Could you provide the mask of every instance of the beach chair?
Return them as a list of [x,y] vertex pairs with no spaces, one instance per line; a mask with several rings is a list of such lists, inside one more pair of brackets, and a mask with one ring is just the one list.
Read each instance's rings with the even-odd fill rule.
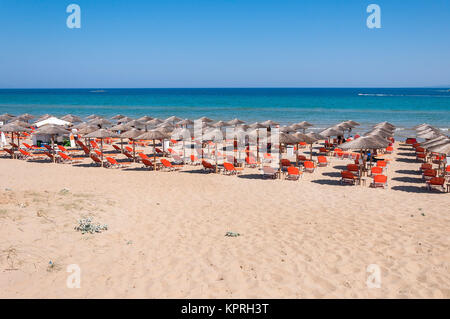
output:
[[116,144],[112,144],[113,148],[120,153],[122,153],[122,149],[117,145]]
[[42,158],[42,155],[40,154],[34,154],[27,151],[23,149],[19,149],[20,155],[18,158],[21,159],[26,160],[34,158]]
[[96,154],[92,153],[90,154],[90,158],[91,158],[93,162],[91,164],[93,165],[100,166],[102,165],[102,161],[100,159]]
[[179,165],[173,164],[169,161],[166,159],[161,159],[160,161],[163,166],[164,170],[171,171],[179,170],[184,165]]
[[132,154],[126,150],[124,150],[123,153],[128,159],[133,160],[134,160],[134,158]]
[[428,169],[424,171],[422,177],[425,181],[427,181],[435,177],[437,177],[437,170],[432,169]]
[[445,168],[444,172],[444,176],[449,177],[450,177],[450,165],[449,165]]
[[33,147],[30,145],[26,143],[22,142],[22,145],[25,146],[26,149],[29,150],[33,150]]
[[137,154],[139,155],[138,156],[142,159],[141,160],[145,159],[146,160],[150,160],[148,161],[152,160],[145,154],[141,152]]
[[8,143],[14,148],[19,148],[19,147],[16,143],[12,142]]
[[243,168],[237,168],[231,163],[225,162],[223,163],[224,169],[223,173],[227,175],[236,175],[241,173],[242,169]]
[[299,162],[303,162],[308,160],[307,159],[305,155],[298,155],[297,158]]
[[48,151],[53,152],[53,150],[51,146],[47,144],[44,144],[44,146]]
[[432,169],[432,164],[428,163],[423,163],[422,165],[421,163],[420,170],[422,173],[426,170]]
[[287,168],[291,166],[293,166],[293,165],[290,160],[286,159],[281,159],[281,164],[282,170],[286,170],[287,172]]
[[59,155],[61,159],[61,163],[67,163],[69,164],[78,163],[82,162],[79,160],[83,158],[74,158],[62,152],[58,152],[58,156]]
[[42,153],[44,154],[44,155],[48,157],[51,161],[54,161],[55,160],[54,155],[46,151]]
[[312,173],[315,171],[315,164],[311,161],[306,161],[302,164],[304,165],[305,172]]
[[349,171],[353,173],[354,175],[359,176],[359,173],[360,169],[359,165],[355,164],[348,164],[347,167],[347,171]]
[[263,166],[262,169],[262,173],[264,178],[269,178],[274,179],[278,178],[278,176],[279,172],[272,167],[268,166]]
[[426,162],[426,154],[424,153],[416,153],[416,160],[423,162]]
[[356,183],[357,178],[356,177],[352,172],[348,171],[342,171],[341,174],[341,181],[340,179],[341,184],[346,184],[355,185]]
[[257,163],[255,158],[252,156],[247,156],[245,159],[246,166],[250,167],[251,168],[255,168],[257,167]]
[[121,168],[127,165],[132,164],[130,163],[122,163],[116,162],[118,161],[111,157],[106,157],[106,159],[109,165],[106,167],[113,168]]
[[386,188],[387,186],[387,176],[385,175],[374,175],[373,177],[373,181],[370,186],[371,187],[375,188],[377,187],[381,187]]
[[443,177],[432,177],[431,179],[426,182],[426,187],[428,190],[437,189],[443,191],[441,192],[445,192],[445,188],[444,186],[445,182],[445,178]]
[[329,151],[328,149],[324,147],[320,147],[319,149],[319,153],[320,155],[324,155],[324,156],[328,155]]
[[412,145],[416,143],[417,143],[417,142],[416,138],[407,138],[405,142],[407,144]]
[[318,162],[318,166],[323,167],[329,166],[327,165],[329,164],[326,157],[324,156],[318,156],[317,158]]
[[202,162],[203,170],[208,173],[213,172],[215,172],[215,166],[214,166],[210,163],[204,160],[202,160]]
[[154,165],[153,164],[149,159],[143,158],[141,160],[144,165],[143,168],[145,168],[154,169]]
[[4,151],[12,157],[10,158],[14,158],[15,156],[15,154],[13,150],[12,149],[4,148],[3,149]]
[[385,152],[388,154],[392,154],[394,150],[392,146],[388,146],[388,148],[387,146]]
[[90,140],[91,147],[95,149],[99,149],[99,147],[96,141],[92,140]]
[[379,175],[383,174],[383,169],[384,168],[380,167],[374,166],[376,167],[372,167],[371,170],[371,174],[372,176]]
[[387,164],[388,162],[384,160],[379,160],[378,162],[377,160],[376,166],[379,167],[381,167],[385,172],[387,169]]
[[291,166],[287,168],[287,174],[286,179],[289,180],[300,180],[298,179],[302,176],[302,172],[298,169],[300,168],[293,166]]

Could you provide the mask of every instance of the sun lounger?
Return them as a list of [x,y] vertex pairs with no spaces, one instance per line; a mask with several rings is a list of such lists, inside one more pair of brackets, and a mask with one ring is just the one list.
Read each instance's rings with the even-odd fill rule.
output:
[[76,163],[80,163],[83,158],[74,158],[62,152],[58,152],[58,156],[59,155],[61,159],[61,163],[66,163],[71,164]]
[[102,162],[98,156],[96,154],[92,153],[90,154],[90,158],[91,158],[93,162],[92,163],[93,165],[102,166]]
[[315,171],[315,164],[311,161],[306,161],[302,164],[304,165],[305,172],[312,173]]
[[224,168],[224,172],[223,173],[227,175],[235,175],[240,174],[243,169],[244,168],[236,168],[232,163],[224,162],[223,164]]
[[374,175],[373,177],[373,181],[370,186],[375,188],[377,187],[381,187],[386,188],[387,186],[387,176],[385,175]]
[[372,167],[371,170],[371,174],[372,176],[379,175],[383,174],[383,169],[384,168],[380,167],[374,166],[376,167]]
[[318,166],[323,167],[324,167],[328,166],[328,162],[326,157],[324,156],[319,156],[317,157],[318,161]]
[[141,160],[144,165],[143,167],[145,168],[154,169],[154,165],[153,164],[149,159],[143,158]]
[[12,149],[4,148],[3,149],[4,151],[12,157],[10,158],[14,158],[15,156],[15,154],[13,150]]
[[198,158],[194,155],[190,155],[190,165],[200,165],[201,163]]
[[445,178],[443,177],[434,177],[432,178],[426,182],[427,184],[427,189],[431,190],[433,189],[437,189],[443,191],[441,192],[445,192],[444,184],[445,182]]
[[204,160],[202,162],[203,169],[204,171],[209,173],[210,172],[215,172],[215,166],[214,166],[210,163]]
[[357,178],[356,177],[352,172],[348,171],[342,171],[341,174],[341,184],[346,184],[355,185],[356,183]]
[[264,178],[269,178],[274,179],[278,178],[279,172],[272,167],[268,166],[263,166],[262,169],[262,173]]
[[426,170],[432,169],[432,164],[428,163],[423,163],[422,165],[421,163],[420,170],[422,173]]
[[424,180],[428,181],[429,180],[433,178],[433,177],[437,177],[437,170],[432,169],[428,169],[424,171],[422,176]]
[[107,166],[110,168],[121,168],[127,165],[128,165],[132,163],[122,163],[116,162],[118,161],[111,157],[106,157],[106,159],[109,165]]
[[182,167],[183,167],[183,165],[179,165],[173,164],[167,160],[165,159],[161,159],[161,164],[162,164],[164,169],[169,171],[173,171],[178,170]]
[[298,179],[302,176],[302,172],[298,169],[300,168],[293,166],[291,166],[287,168],[287,174],[286,179],[289,180],[300,180]]
[[113,148],[120,153],[122,152],[122,150],[118,145],[114,144],[112,144]]

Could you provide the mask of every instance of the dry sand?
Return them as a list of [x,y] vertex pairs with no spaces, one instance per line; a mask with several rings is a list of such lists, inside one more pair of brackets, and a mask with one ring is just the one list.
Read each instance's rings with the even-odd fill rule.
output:
[[[373,189],[361,186],[340,186],[339,169],[349,161],[333,159],[330,167],[320,169],[297,182],[259,179],[255,169],[246,169],[241,177],[201,173],[197,167],[189,166],[181,172],[163,172],[111,169],[0,159],[0,298],[7,298],[308,298],[450,298],[450,193],[426,192],[411,153],[400,145],[398,153],[391,156],[395,161],[389,166],[389,189]],[[82,216],[93,216],[95,222],[108,224],[109,229],[101,233],[83,235],[73,229]],[[78,264],[81,270],[81,288],[68,288],[66,284],[69,264]],[[366,283],[369,264],[379,265],[381,272],[381,288],[368,288]],[[240,237],[224,237],[228,231],[241,233]],[[60,192],[65,187],[69,193]]]

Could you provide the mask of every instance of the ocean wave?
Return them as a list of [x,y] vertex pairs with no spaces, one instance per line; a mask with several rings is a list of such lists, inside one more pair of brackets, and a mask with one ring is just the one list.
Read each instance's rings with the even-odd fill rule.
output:
[[[366,96],[385,97],[445,97],[449,98],[450,96],[450,95],[441,95],[423,94],[424,95],[418,94],[396,94],[376,93],[358,93],[358,96]],[[446,92],[448,91],[444,91],[442,92]]]

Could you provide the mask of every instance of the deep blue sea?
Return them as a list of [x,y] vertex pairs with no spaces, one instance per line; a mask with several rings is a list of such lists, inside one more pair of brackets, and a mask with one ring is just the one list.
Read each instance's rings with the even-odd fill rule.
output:
[[30,113],[34,115],[41,115],[47,113],[60,116],[70,113],[85,117],[93,113],[110,117],[119,113],[132,117],[149,116],[163,118],[173,115],[183,118],[193,119],[205,116],[218,120],[229,120],[236,117],[249,122],[271,119],[286,124],[294,123],[305,120],[315,124],[316,129],[321,129],[341,121],[350,119],[362,123],[364,128],[380,121],[389,121],[401,128],[407,128],[425,122],[447,130],[450,125],[450,88],[284,88],[226,89],[212,89],[31,89],[27,90],[17,89],[0,89],[0,114],[7,113],[15,114]]

